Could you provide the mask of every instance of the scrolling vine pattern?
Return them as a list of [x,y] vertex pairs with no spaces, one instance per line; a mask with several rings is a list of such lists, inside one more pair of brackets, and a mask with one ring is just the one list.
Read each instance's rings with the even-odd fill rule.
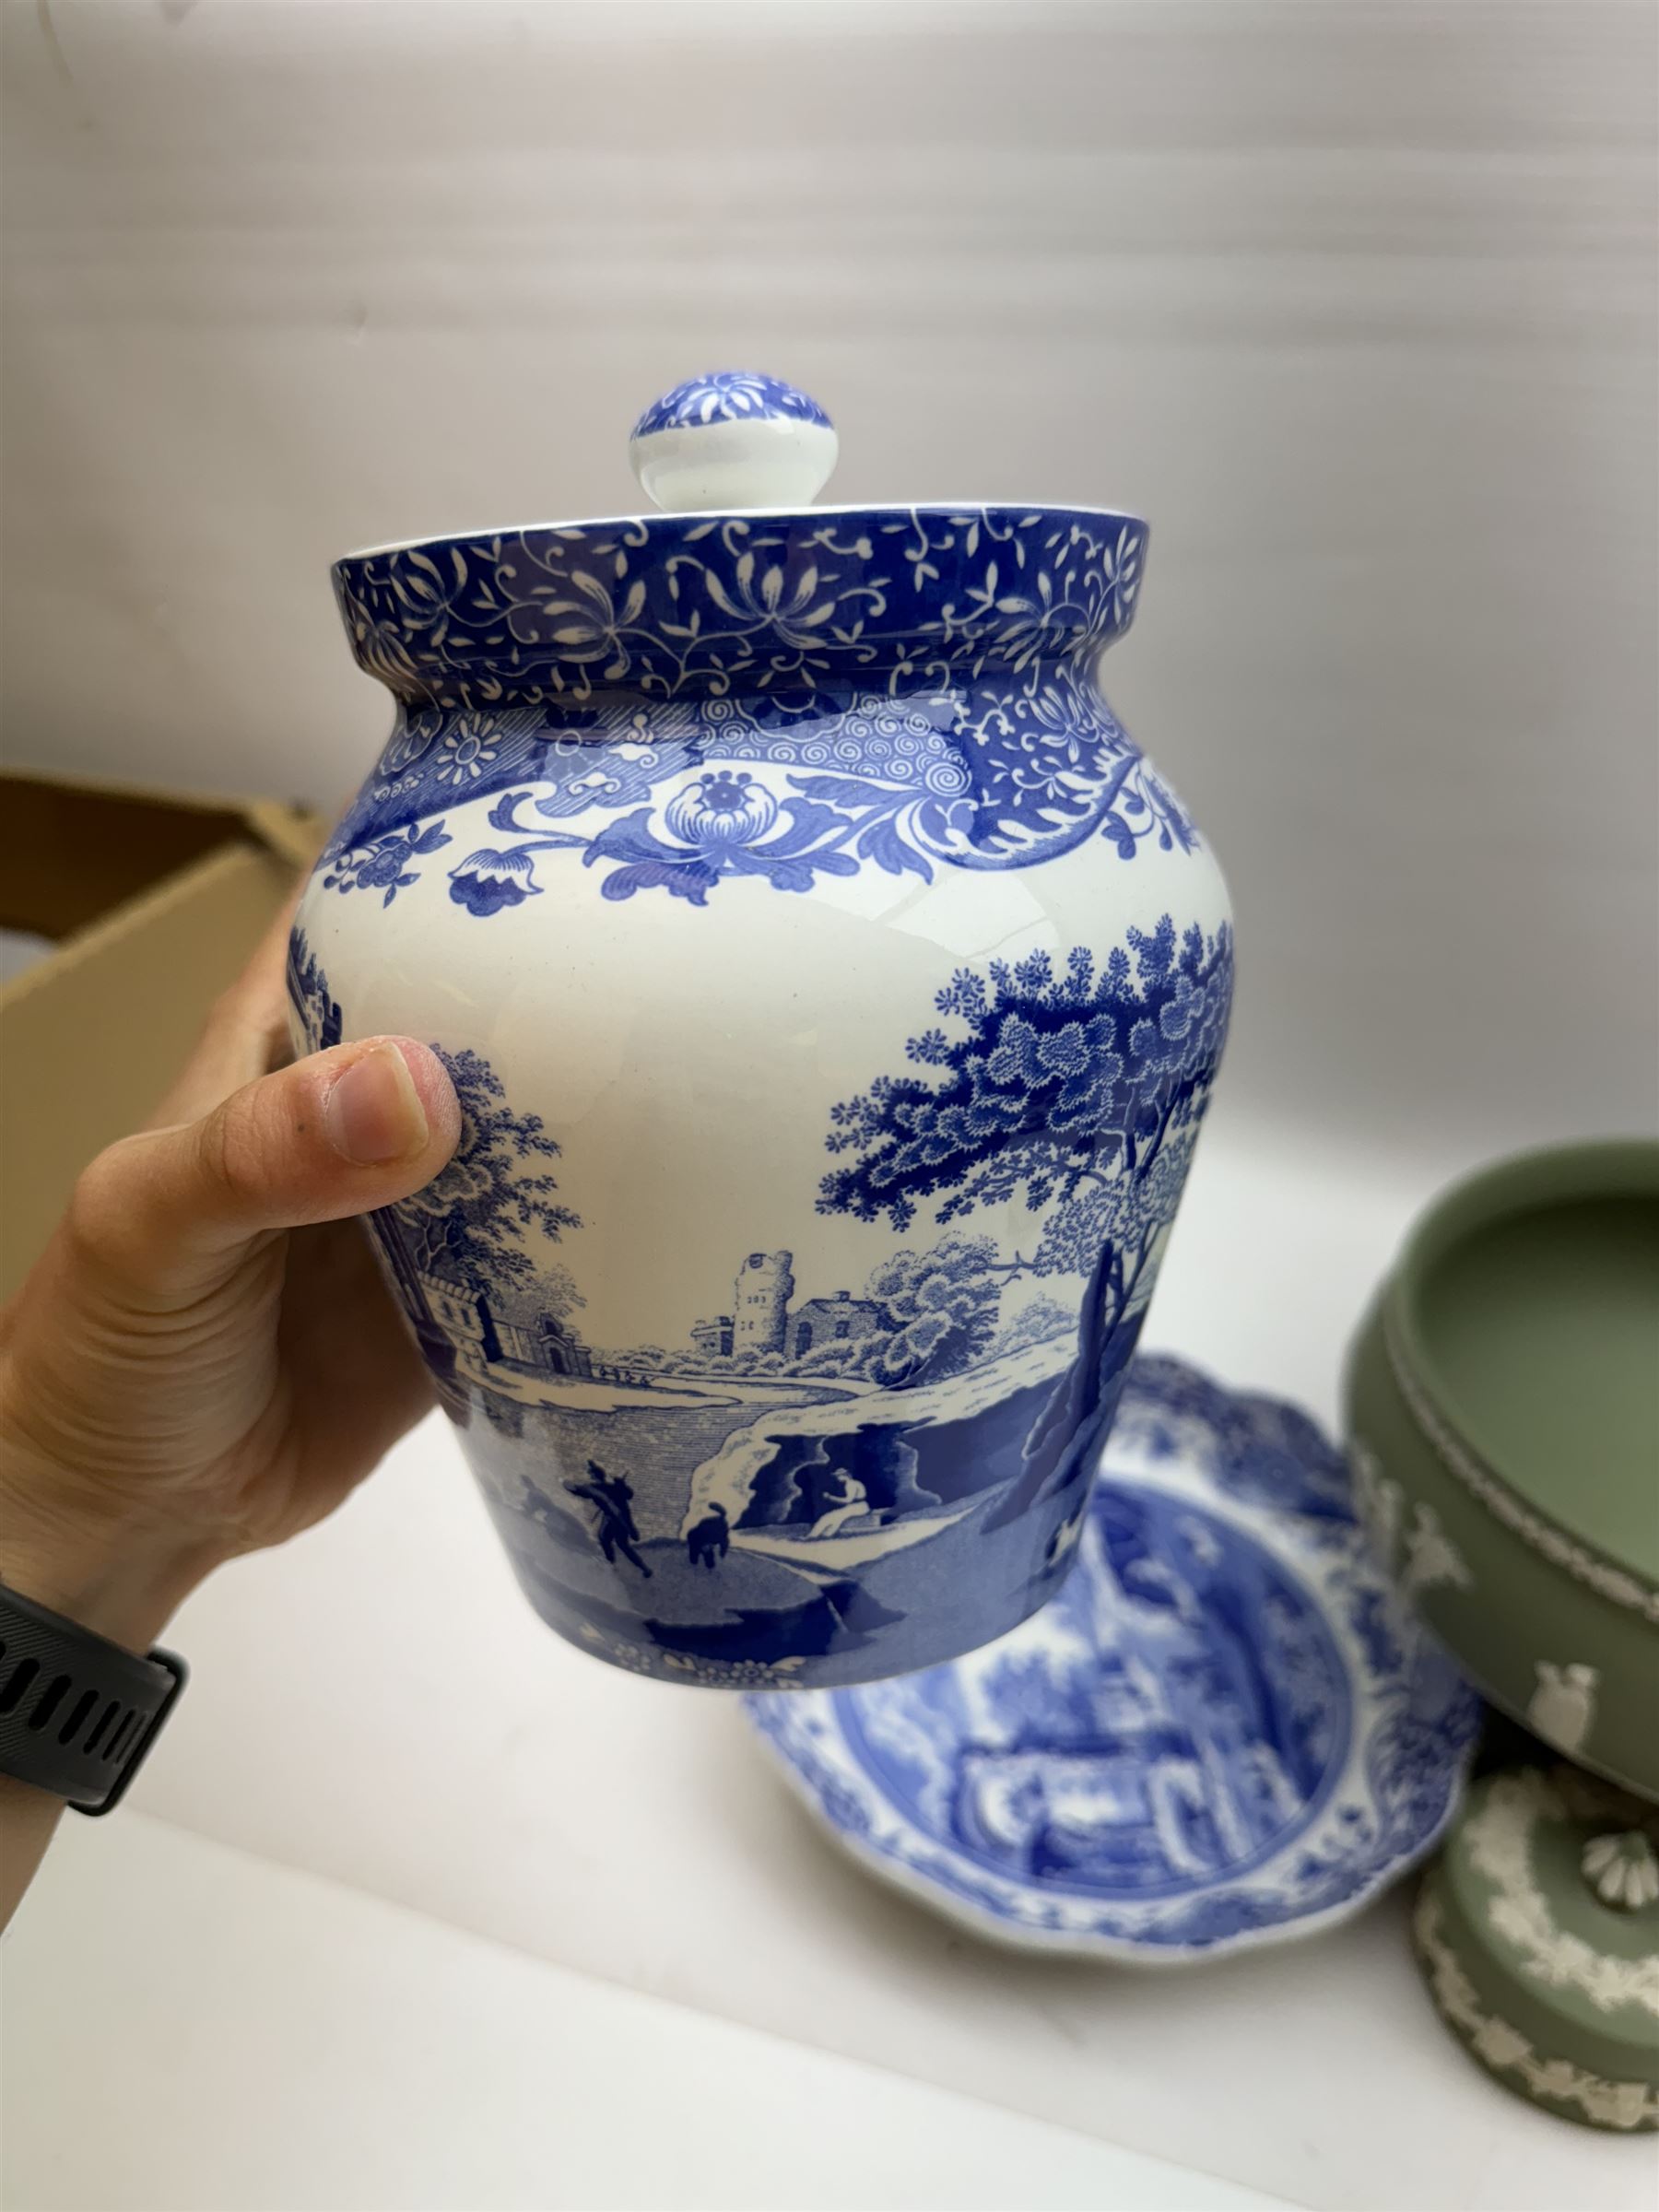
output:
[[339,564],[335,586],[358,660],[397,695],[398,722],[375,773],[324,859],[328,888],[379,891],[388,903],[421,873],[413,864],[453,842],[442,811],[468,798],[498,797],[488,822],[510,842],[478,847],[448,868],[451,898],[480,915],[536,895],[535,855],[564,847],[602,869],[607,899],[657,888],[700,906],[721,878],[747,874],[791,891],[870,865],[930,880],[936,864],[987,870],[1029,865],[1100,835],[1127,860],[1147,841],[1167,851],[1196,843],[1191,820],[1111,713],[1094,680],[1099,654],[1133,618],[1146,534],[1126,517],[1057,511],[889,509],[767,519],[669,516],[537,530],[371,555]]

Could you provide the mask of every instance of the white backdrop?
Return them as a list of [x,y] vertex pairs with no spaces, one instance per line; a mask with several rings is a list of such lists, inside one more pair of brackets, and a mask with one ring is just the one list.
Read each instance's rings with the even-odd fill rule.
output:
[[841,500],[985,496],[1125,504],[1151,517],[1154,551],[1139,628],[1114,657],[1113,700],[1199,811],[1234,881],[1244,974],[1223,1112],[1415,1150],[1429,1174],[1530,1139],[1648,1124],[1657,1079],[1653,22],[1650,0],[1286,5],[1286,0],[1110,0],[1065,6],[595,6],[201,0],[8,0],[6,97],[5,730],[11,760],[338,803],[389,722],[337,634],[325,566],[353,545],[446,528],[630,508],[624,435],[637,407],[680,375],[716,363],[775,369],[821,395],[841,428]]

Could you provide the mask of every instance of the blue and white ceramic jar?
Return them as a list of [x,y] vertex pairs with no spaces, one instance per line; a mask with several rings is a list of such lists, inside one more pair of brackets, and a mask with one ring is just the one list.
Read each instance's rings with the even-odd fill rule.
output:
[[461,1151],[432,1188],[374,1220],[379,1250],[532,1603],[559,1631],[606,1660],[668,1680],[749,1688],[846,1684],[932,1665],[998,1636],[1041,1605],[1064,1577],[1209,1093],[1227,1024],[1233,956],[1223,881],[1186,813],[1106,705],[1098,664],[1135,611],[1147,532],[1132,516],[1069,508],[812,508],[835,438],[816,403],[760,377],[717,376],[669,394],[635,430],[635,464],[654,492],[689,511],[438,538],[345,559],[335,582],[355,654],[397,702],[393,736],[319,865],[298,916],[289,971],[298,1034],[309,1044],[391,1030],[430,1040],[449,1064],[466,1113]]

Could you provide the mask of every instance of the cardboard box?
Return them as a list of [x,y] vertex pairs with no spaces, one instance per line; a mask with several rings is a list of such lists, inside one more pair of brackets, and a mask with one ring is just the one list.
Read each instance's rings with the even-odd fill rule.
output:
[[212,1002],[233,980],[324,841],[323,824],[306,811],[276,802],[209,800],[0,771],[0,817],[7,853],[0,894],[0,928],[50,940],[52,948],[0,986],[0,1298],[11,1294],[42,1247],[82,1167],[108,1143],[139,1126],[153,1111],[195,1041]]

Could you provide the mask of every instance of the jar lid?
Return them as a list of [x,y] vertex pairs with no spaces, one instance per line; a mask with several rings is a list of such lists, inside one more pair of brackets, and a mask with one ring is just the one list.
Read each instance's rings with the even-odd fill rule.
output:
[[[492,744],[509,713],[535,715],[556,702],[562,728],[590,702],[630,716],[665,706],[678,734],[688,699],[747,700],[755,717],[810,717],[825,701],[888,695],[899,676],[941,724],[959,724],[956,687],[970,681],[984,690],[986,740],[1006,761],[1018,754],[1017,803],[994,835],[1049,846],[1099,826],[1078,794],[1102,793],[1108,816],[1125,745],[1098,694],[1097,661],[1135,614],[1147,538],[1144,522],[1113,510],[1039,504],[813,506],[836,461],[837,437],[826,410],[808,395],[771,377],[725,371],[681,384],[643,411],[629,440],[636,475],[661,512],[462,533],[369,548],[335,563],[335,594],[358,663],[391,689],[409,717],[462,711],[488,715]],[[1099,777],[1074,751],[1078,723],[1100,732]],[[1148,802],[1163,848],[1192,836]],[[1124,820],[1111,832],[1124,850],[1140,831]]]
[[1414,1917],[1415,1942],[1432,2000],[1447,2026],[1502,2085],[1559,2115],[1618,2133],[1659,2129],[1659,1812],[1602,1781],[1562,1764],[1516,1766],[1488,1774],[1474,1784],[1441,1859],[1423,1882]]

